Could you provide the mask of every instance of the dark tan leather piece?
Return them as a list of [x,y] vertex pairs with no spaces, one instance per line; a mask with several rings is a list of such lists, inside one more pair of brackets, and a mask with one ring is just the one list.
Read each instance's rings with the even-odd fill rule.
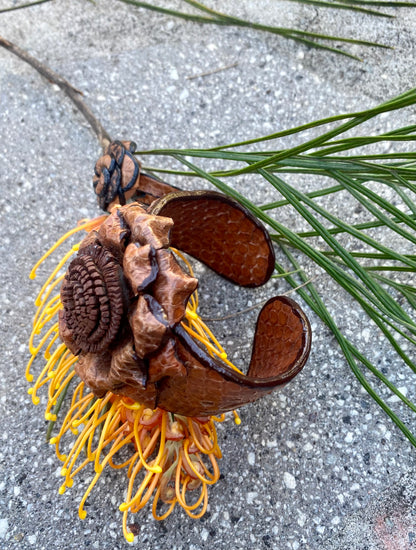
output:
[[114,209],[112,212],[101,225],[98,230],[97,233],[99,241],[109,249],[112,254],[116,257],[119,262],[122,259],[126,244],[125,244],[128,237],[129,237],[130,231],[124,220],[120,214],[119,209]]
[[262,309],[258,317],[250,365],[247,375],[254,378],[264,378],[273,377],[281,373],[291,374],[292,370],[296,370],[293,376],[297,373],[297,369],[305,363],[310,350],[311,340],[311,332],[309,322],[305,315],[296,302],[286,297],[275,297],[268,301]]
[[[302,310],[294,301],[284,297],[274,297],[266,304],[259,316],[253,344],[253,353],[248,374],[244,375],[237,372],[220,361],[209,356],[207,352],[196,344],[181,326],[174,328],[175,340],[171,339],[163,351],[168,350],[165,357],[159,357],[159,353],[154,355],[149,363],[154,369],[150,377],[150,368],[147,389],[152,392],[156,391],[156,400],[157,406],[169,411],[187,416],[201,416],[218,414],[232,410],[254,401],[280,387],[284,387],[303,368],[309,355],[311,342],[311,335],[309,322]],[[139,388],[136,395],[131,387],[129,396],[138,401],[143,397],[143,388]],[[115,391],[124,395],[124,388]]]
[[157,318],[151,310],[145,296],[139,296],[129,315],[129,323],[133,333],[134,343],[134,348],[137,356],[141,359],[154,352],[161,346],[168,328],[168,324]]
[[183,377],[187,374],[186,369],[182,361],[179,360],[176,355],[176,346],[174,338],[170,338],[165,346],[156,354],[150,357],[148,361],[149,365],[148,370],[148,378],[147,382],[150,384],[157,382],[163,378],[168,377]]
[[134,293],[137,294],[145,290],[149,285],[153,283],[157,276],[158,270],[158,266],[156,258],[156,252],[151,245],[147,245],[141,246],[136,243],[130,243],[127,247],[123,259],[123,268],[124,274],[131,286]]
[[136,200],[141,203],[148,205],[152,204],[157,199],[164,196],[169,193],[177,191],[178,189],[149,175],[144,173],[140,173],[140,177],[135,187],[135,191],[132,195],[133,200]]
[[220,361],[212,358],[204,350],[195,348],[196,345],[181,327],[175,328],[177,356],[183,361],[188,375],[182,379],[165,379],[159,383],[158,394],[158,406],[173,411],[174,406],[177,412],[189,416],[211,415],[228,411],[254,401],[287,383],[300,372],[308,359],[311,343],[311,333],[309,321],[297,303],[285,297],[274,297],[264,306],[259,316],[253,344],[253,353],[249,370],[246,376],[238,373]]
[[132,241],[140,243],[141,245],[148,244],[152,245],[155,249],[166,248],[170,245],[170,231],[173,225],[172,219],[165,217],[152,215],[148,213],[136,203],[132,203],[122,208],[122,215],[128,225],[131,229],[132,235]]
[[181,268],[173,255],[170,251],[161,249],[156,251],[156,256],[159,269],[153,290],[153,294],[163,309],[171,326],[180,322],[185,315],[186,305],[191,295],[196,289],[198,285],[198,280],[186,274]]
[[275,260],[273,247],[267,232],[264,227],[248,210],[232,199],[214,191],[197,191],[193,192],[177,191],[158,200],[151,205],[149,212],[172,218],[174,223],[170,237],[171,245],[193,256],[224,277],[241,286],[254,287],[264,284],[272,274]]

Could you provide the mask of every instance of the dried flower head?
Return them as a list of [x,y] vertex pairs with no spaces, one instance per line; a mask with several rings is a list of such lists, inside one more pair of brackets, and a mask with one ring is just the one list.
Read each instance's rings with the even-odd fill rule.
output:
[[[124,535],[130,542],[135,535],[127,529],[127,514],[139,511],[153,497],[153,514],[156,519],[166,518],[178,502],[191,517],[201,517],[207,508],[207,487],[219,479],[217,459],[221,457],[214,423],[223,420],[221,414],[257,399],[293,378],[306,362],[310,347],[310,328],[307,318],[296,303],[285,297],[275,297],[268,301],[259,315],[249,369],[246,376],[229,362],[225,352],[198,314],[197,282],[188,261],[177,248],[196,257],[223,276],[240,285],[257,286],[267,281],[273,269],[274,253],[266,231],[261,224],[238,203],[216,192],[183,192],[174,190],[152,202],[147,209],[136,202],[114,206],[109,215],[85,222],[58,241],[45,257],[74,232],[85,229],[88,235],[64,256],[46,282],[36,301],[38,308],[30,341],[31,358],[28,365],[27,379],[33,381],[30,369],[35,358],[42,352],[47,363],[29,391],[35,404],[39,403],[38,390],[48,383],[48,399],[44,417],[53,424],[67,392],[77,378],[82,379],[72,390],[71,402],[57,434],[50,439],[63,463],[61,493],[72,486],[76,474],[89,464],[94,464],[95,475],[80,504],[79,516],[85,518],[84,503],[105,467],[126,468],[129,481],[126,500],[121,505]],[[139,190],[137,182],[141,177],[123,144],[115,142],[97,164],[95,187],[110,203],[126,191],[142,192],[149,197],[149,187]],[[67,454],[60,452],[71,434],[76,440]],[[123,452],[131,443],[134,449],[127,458]],[[59,272],[70,261],[65,275]]]

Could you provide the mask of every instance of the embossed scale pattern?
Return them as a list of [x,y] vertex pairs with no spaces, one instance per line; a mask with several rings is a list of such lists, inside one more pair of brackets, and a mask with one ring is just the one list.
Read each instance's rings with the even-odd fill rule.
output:
[[274,265],[274,252],[266,231],[250,213],[235,201],[215,192],[196,193],[178,192],[172,194],[172,200],[162,199],[160,209],[155,202],[156,213],[173,218],[174,224],[171,234],[171,242],[172,246],[186,252],[200,260],[222,276],[242,286],[258,286],[265,283],[270,278]]
[[307,339],[309,326],[301,315],[295,302],[287,298],[281,297],[270,300],[262,309],[257,322],[256,336],[254,341],[251,361],[248,373],[249,376],[266,378],[287,372],[295,363],[308,344]]

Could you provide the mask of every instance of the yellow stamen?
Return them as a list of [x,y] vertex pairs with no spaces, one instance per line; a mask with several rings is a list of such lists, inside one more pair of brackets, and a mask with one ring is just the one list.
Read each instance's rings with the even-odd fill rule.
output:
[[[197,478],[203,483],[210,485],[216,483],[217,480],[214,475],[209,473],[209,475],[213,479],[207,479],[201,475],[197,468],[195,468],[194,462],[189,455],[188,451],[189,445],[189,440],[186,440],[181,451],[183,453],[188,465]],[[208,455],[211,459],[212,454]],[[201,461],[199,463],[203,465]],[[219,470],[218,472],[218,478],[219,476]]]
[[[136,415],[133,427],[135,438],[136,443],[139,454],[144,467],[150,472],[156,473],[160,473],[161,469],[157,462],[155,466],[152,466],[146,462],[142,449],[140,441],[140,432],[143,428],[143,424],[139,426],[140,415],[136,413]],[[163,422],[165,431],[166,433],[166,420],[165,417]],[[157,428],[156,433],[161,433],[161,428]],[[159,450],[158,456],[160,456],[160,448]]]
[[234,421],[236,425],[240,425],[241,423],[241,419],[238,414],[236,410],[232,411],[234,416]]
[[[157,515],[157,505],[160,495],[161,490],[161,486],[159,486],[156,492],[153,503],[152,508],[153,517],[157,520],[161,521],[167,518],[171,513],[176,505],[177,499],[175,498],[170,505],[169,509],[162,515],[160,516]],[[125,512],[126,514],[127,516],[127,512]]]
[[181,495],[183,502],[186,504],[187,508],[186,509],[190,511],[197,509],[200,505],[204,497],[205,493],[204,489],[206,489],[206,485],[202,484],[201,487],[201,493],[199,497],[196,502],[192,505],[187,504],[186,501],[186,490],[190,480],[191,482],[191,477],[188,475],[183,482]]
[[[74,253],[78,251],[79,247],[79,243],[73,246],[63,257],[59,262],[42,287],[35,301],[35,306],[40,307],[42,303],[42,297],[45,291],[55,278],[64,265],[66,264],[68,260]],[[63,276],[58,278],[62,280]]]
[[[98,470],[95,475],[89,486],[83,496],[78,509],[80,519],[85,519],[87,514],[84,508],[85,502],[89,495],[99,478],[101,474],[101,470]],[[104,459],[102,465],[102,469],[112,456],[121,448],[126,444],[126,440],[131,440],[134,434],[132,433],[123,440],[123,435],[120,434],[118,438],[115,441],[111,449]]]
[[51,336],[51,335],[55,333],[54,340],[55,341],[58,335],[58,325],[57,323],[51,326],[47,332],[42,338],[39,344],[36,348],[30,348],[31,357],[26,367],[26,379],[31,382],[33,380],[33,376],[30,373],[31,366],[34,360],[39,352]]
[[83,230],[90,231],[94,228],[99,226],[106,219],[107,215],[104,215],[99,217],[92,220],[88,220],[75,228],[72,229],[62,236],[41,258],[35,265],[29,275],[30,279],[34,279],[36,276],[36,272],[38,268],[45,260],[48,257],[64,242],[72,235],[78,232]]

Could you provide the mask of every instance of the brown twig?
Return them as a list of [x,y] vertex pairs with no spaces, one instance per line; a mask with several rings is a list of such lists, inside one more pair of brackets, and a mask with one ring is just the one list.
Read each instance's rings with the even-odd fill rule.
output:
[[104,151],[111,141],[110,136],[88,107],[81,98],[82,93],[74,87],[67,81],[28,53],[9,41],[0,36],[0,46],[6,49],[33,67],[43,76],[56,85],[70,98],[77,108],[85,117],[97,136]]

